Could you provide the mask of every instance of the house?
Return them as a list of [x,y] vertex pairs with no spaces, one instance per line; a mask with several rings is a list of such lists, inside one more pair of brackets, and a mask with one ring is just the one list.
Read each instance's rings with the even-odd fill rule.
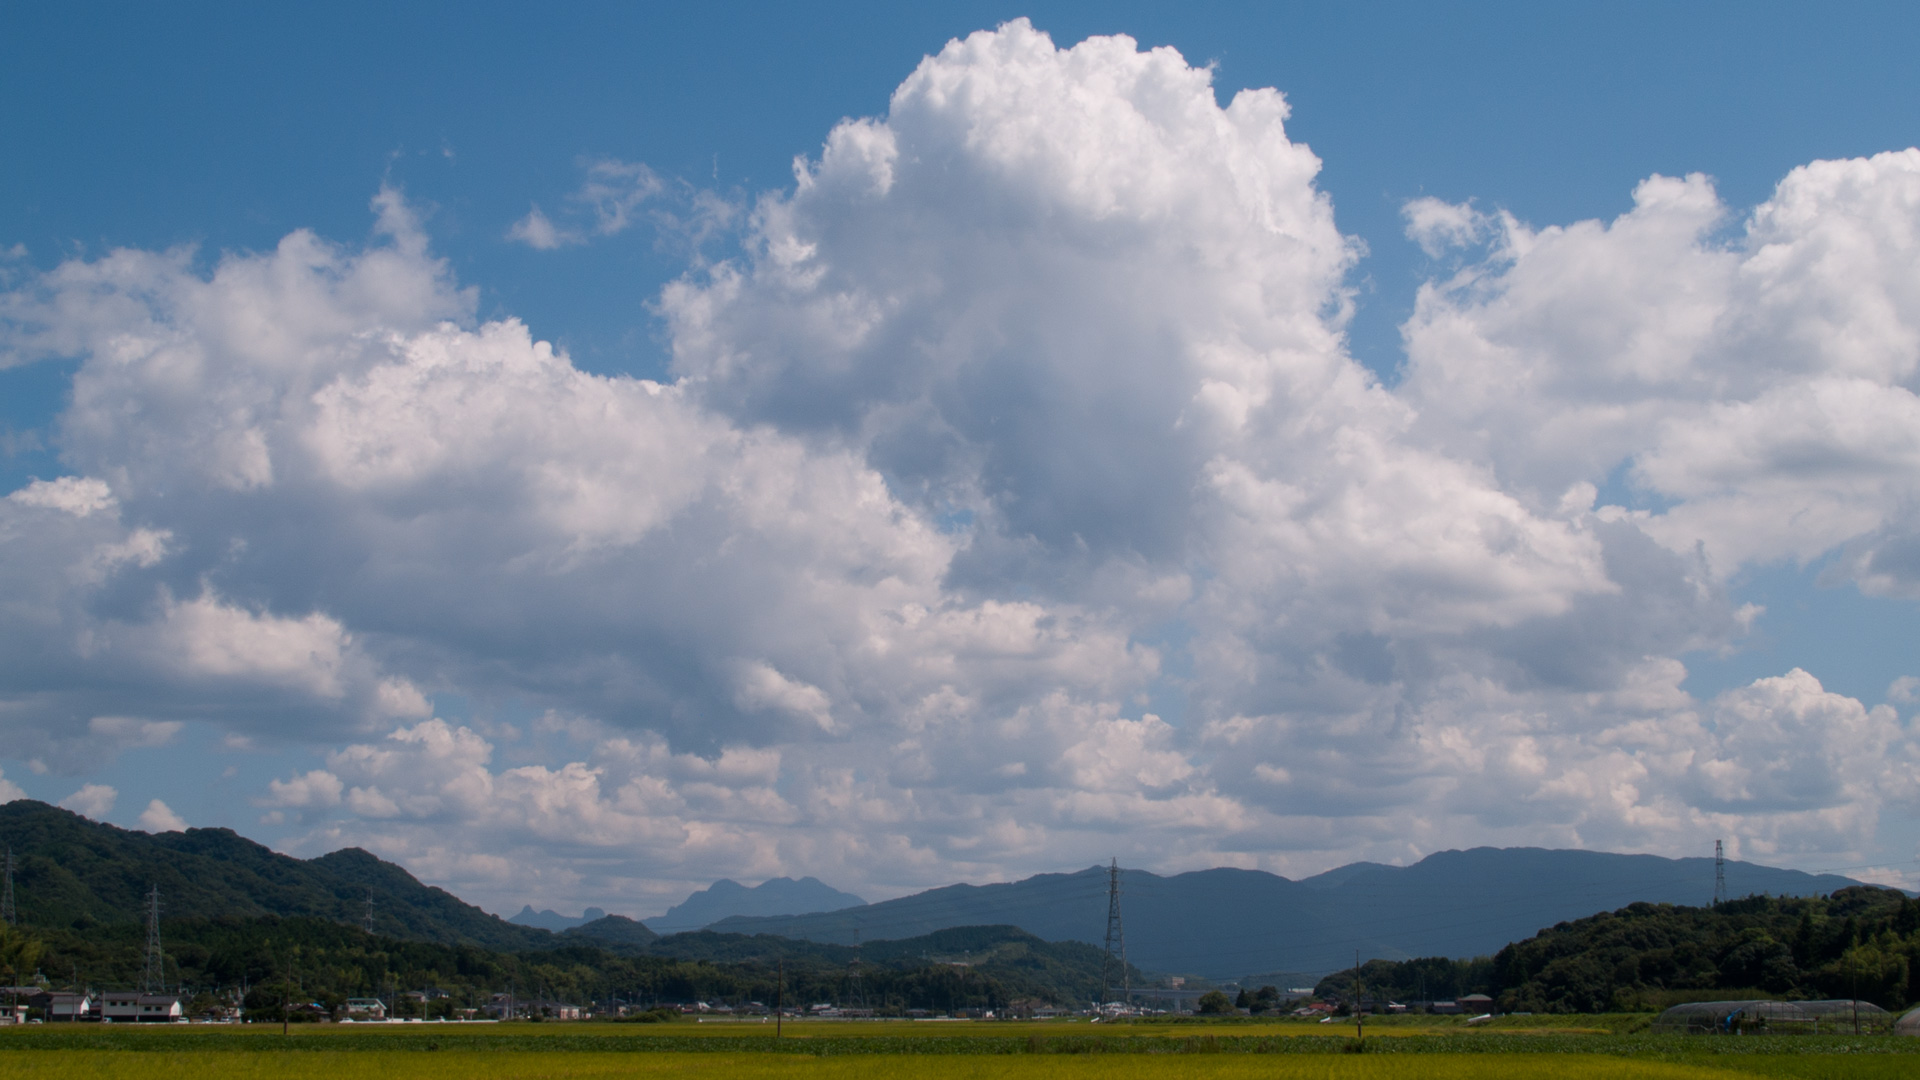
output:
[[108,991],[101,995],[100,1016],[103,1021],[113,1023],[161,1023],[186,1022],[183,1003],[177,995],[144,993],[136,991]]
[[383,1021],[387,1019],[387,1011],[384,1002],[377,998],[349,998],[344,1004],[344,1017],[358,1022]]
[[41,1011],[41,1015],[49,1022],[68,1022],[92,1020],[97,1018],[92,995],[84,992],[41,991],[28,1000],[30,1004]]
[[1487,995],[1478,993],[1462,996],[1456,999],[1458,1008],[1462,1011],[1475,1015],[1491,1013],[1494,1003],[1493,999]]

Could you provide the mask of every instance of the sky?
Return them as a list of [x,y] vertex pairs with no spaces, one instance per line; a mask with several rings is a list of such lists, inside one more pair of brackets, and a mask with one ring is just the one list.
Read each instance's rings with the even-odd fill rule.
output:
[[940,4],[340,5],[310,11],[242,5],[10,5],[0,20],[0,799],[36,797],[130,829],[224,826],[301,857],[357,844],[487,908],[656,914],[714,880],[812,875],[870,899],[1118,860],[1161,873],[1231,864],[1299,877],[1360,859],[1403,864],[1448,847],[1528,845],[1739,858],[1920,888],[1920,172],[1920,16],[1898,4]]

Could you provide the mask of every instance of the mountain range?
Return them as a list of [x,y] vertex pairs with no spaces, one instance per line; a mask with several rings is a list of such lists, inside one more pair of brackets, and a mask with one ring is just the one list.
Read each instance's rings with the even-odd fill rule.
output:
[[728,879],[721,879],[708,888],[693,893],[684,902],[671,908],[663,915],[645,920],[650,928],[663,935],[699,930],[729,917],[757,917],[829,912],[865,905],[863,898],[833,888],[810,876],[796,880],[785,877],[772,878],[750,888]]
[[[1462,957],[1481,956],[1561,922],[1641,901],[1701,905],[1713,899],[1715,861],[1565,850],[1478,848],[1437,853],[1405,868],[1360,862],[1297,881],[1260,871],[1220,868],[1166,876],[1129,869],[1120,874],[1122,920],[1128,959],[1145,970],[1227,979],[1267,972],[1326,973],[1363,958]],[[915,937],[947,927],[994,924],[1016,925],[1044,939],[1103,943],[1108,913],[1108,870],[1096,866],[1072,874],[1041,874],[1016,882],[979,886],[960,884],[838,912],[782,917],[732,917],[711,925],[714,932],[773,935],[836,943]],[[1849,879],[1729,861],[1725,868],[1729,894],[1817,895],[1861,883]]]
[[[1223,868],[1163,876],[1140,870],[1122,870],[1120,899],[1129,961],[1148,971],[1228,979],[1265,972],[1326,973],[1367,958],[1483,956],[1553,925],[1638,902],[1702,905],[1713,897],[1714,860],[1553,850],[1478,848],[1437,853],[1405,868],[1360,862],[1297,881],[1258,871]],[[675,951],[645,923],[610,914],[555,932],[500,919],[356,847],[305,860],[282,855],[224,828],[153,834],[119,829],[31,799],[0,804],[0,843],[13,849],[18,913],[27,925],[69,926],[139,922],[148,888],[158,885],[167,918],[307,916],[361,926],[371,911],[375,933],[402,939],[512,951],[545,950],[581,942],[619,950]],[[1102,944],[1108,919],[1108,871],[1095,868],[982,886],[959,884],[870,905],[812,879],[775,879],[751,890],[728,880],[695,894],[660,920],[669,929],[752,904],[814,910],[802,915],[730,915],[706,926],[711,932],[849,945],[914,938],[961,927],[1017,927],[1046,941]],[[1733,862],[1726,864],[1727,895],[1813,896],[1860,884],[1850,879]]]

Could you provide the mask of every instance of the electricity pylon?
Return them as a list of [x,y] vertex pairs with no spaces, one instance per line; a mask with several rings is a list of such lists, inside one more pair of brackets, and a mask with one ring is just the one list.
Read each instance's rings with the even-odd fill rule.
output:
[[144,992],[151,994],[161,992],[164,988],[164,960],[161,941],[160,926],[161,901],[158,887],[155,883],[148,894],[146,915],[147,927],[146,956],[142,979]]
[[[1116,858],[1110,863],[1109,878],[1109,901],[1102,975],[1102,994],[1108,1000],[1119,1000],[1124,1003],[1130,1000],[1130,981],[1125,952],[1120,889],[1120,874]],[[1115,999],[1111,993],[1117,985],[1121,990],[1121,997]]]

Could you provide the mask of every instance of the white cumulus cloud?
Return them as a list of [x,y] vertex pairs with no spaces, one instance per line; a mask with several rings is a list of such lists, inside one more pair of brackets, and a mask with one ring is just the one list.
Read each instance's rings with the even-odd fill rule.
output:
[[152,799],[138,819],[141,828],[151,833],[184,831],[189,827],[184,818],[170,808],[161,799]]
[[[1735,645],[1757,616],[1727,592],[1739,567],[1823,555],[1864,588],[1898,596],[1916,589],[1913,221],[1920,152],[1802,167],[1733,236],[1708,179],[1650,177],[1619,220],[1544,227],[1428,199],[1405,208],[1410,235],[1434,252],[1475,251],[1420,294],[1404,384],[1386,388],[1345,351],[1357,245],[1342,233],[1277,90],[1216,97],[1211,70],[1118,36],[1063,47],[1020,20],[949,44],[906,77],[880,116],[845,121],[742,219],[739,249],[693,267],[657,299],[674,359],[667,381],[593,375],[511,316],[483,322],[395,190],[375,198],[381,238],[354,250],[303,232],[201,271],[187,254],[126,251],[66,263],[0,296],[0,352],[79,360],[60,449],[74,473],[1,499],[0,732],[67,773],[205,721],[241,745],[302,744],[320,753],[254,796],[305,853],[358,843],[493,905],[654,897],[717,877],[807,872],[875,893],[1077,864],[1110,852],[1166,870],[1227,863],[1294,872],[1475,842],[1687,852],[1711,828],[1757,852],[1849,852],[1869,846],[1887,808],[1913,805],[1912,739],[1894,713],[1830,691],[1798,669],[1701,702],[1686,690],[1685,654]],[[531,212],[514,233],[537,247],[615,233],[681,199],[645,167],[599,161],[562,213]],[[505,703],[540,718],[529,730],[435,714],[444,699]],[[113,792],[92,784],[67,801],[106,812]]]
[[88,783],[60,801],[60,806],[83,816],[101,821],[112,809],[118,795],[117,789],[108,785]]

